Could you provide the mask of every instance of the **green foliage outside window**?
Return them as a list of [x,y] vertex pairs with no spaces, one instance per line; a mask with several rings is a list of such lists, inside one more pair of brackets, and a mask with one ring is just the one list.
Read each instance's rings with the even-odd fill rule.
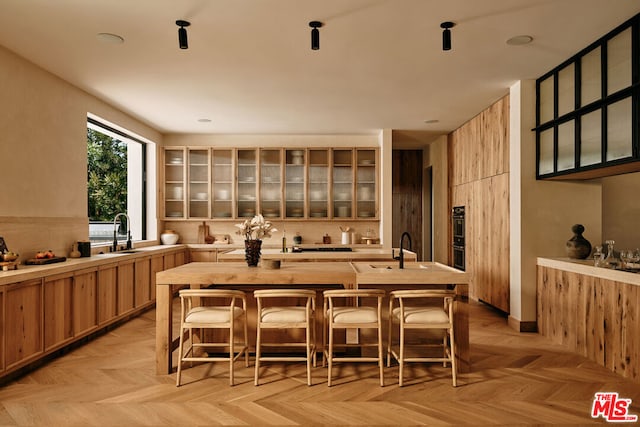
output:
[[87,129],[88,159],[88,215],[90,221],[112,221],[116,214],[127,211],[127,144],[111,137],[91,129]]

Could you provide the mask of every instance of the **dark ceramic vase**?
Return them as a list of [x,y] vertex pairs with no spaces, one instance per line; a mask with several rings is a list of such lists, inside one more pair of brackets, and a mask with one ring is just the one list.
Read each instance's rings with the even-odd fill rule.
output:
[[582,235],[585,229],[583,225],[579,224],[576,224],[572,226],[573,237],[567,241],[566,246],[566,251],[569,258],[578,259],[586,259],[590,255],[592,247],[589,241],[585,239]]
[[259,261],[261,253],[261,246],[262,240],[245,240],[245,259],[249,267],[256,267]]

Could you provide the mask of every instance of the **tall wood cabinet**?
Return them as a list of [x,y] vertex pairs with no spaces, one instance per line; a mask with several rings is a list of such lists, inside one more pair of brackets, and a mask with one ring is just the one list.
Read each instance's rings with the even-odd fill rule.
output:
[[164,178],[164,215],[165,219],[249,218],[259,213],[268,218],[279,219],[298,219],[302,218],[321,219],[335,218],[346,219],[374,219],[378,217],[379,183],[378,148],[207,148],[169,147],[164,150],[163,164]]
[[465,247],[466,269],[472,275],[470,283],[470,295],[506,312],[510,311],[509,250],[509,105],[509,98],[507,95],[449,135],[449,179],[451,194],[451,206],[465,206]]

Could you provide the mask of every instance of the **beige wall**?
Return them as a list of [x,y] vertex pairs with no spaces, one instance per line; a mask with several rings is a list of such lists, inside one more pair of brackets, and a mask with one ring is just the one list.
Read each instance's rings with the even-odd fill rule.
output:
[[[602,240],[615,240],[615,250],[640,248],[640,173],[633,173],[601,179],[603,196],[602,207],[603,213]],[[603,242],[591,240],[593,246]]]
[[86,125],[87,113],[91,112],[128,129],[150,140],[161,142],[161,135],[149,127],[5,49],[0,46],[0,157],[5,185],[0,193],[0,236],[4,237],[10,249],[20,253],[23,260],[39,249],[51,249],[66,256],[72,243],[88,236],[86,181]]
[[535,81],[522,81],[511,87],[510,136],[510,317],[514,322],[536,322],[536,257],[566,257],[565,242],[572,237],[571,228],[572,224],[581,223],[586,227],[585,237],[592,242],[601,240],[602,231],[602,189],[598,182],[575,182],[537,181],[535,176],[536,164],[535,133],[531,130],[535,125]]

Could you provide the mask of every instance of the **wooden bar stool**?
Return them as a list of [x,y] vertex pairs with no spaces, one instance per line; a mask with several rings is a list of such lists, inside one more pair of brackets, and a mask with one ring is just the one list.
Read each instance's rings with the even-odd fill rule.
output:
[[[390,292],[389,313],[389,325],[387,359],[387,366],[390,366],[391,355],[399,362],[399,386],[403,386],[404,366],[405,362],[443,362],[444,368],[450,361],[453,386],[457,386],[457,382],[454,334],[454,318],[453,305],[455,298],[455,292],[447,290],[399,290]],[[443,347],[443,357],[429,357],[425,356],[407,357],[406,352],[408,346],[415,347]],[[406,344],[405,330],[420,329],[425,331],[420,338],[426,338],[426,343],[414,344]],[[399,351],[395,351],[392,345],[392,331],[397,327],[394,325],[399,325]],[[399,306],[394,307],[396,300]],[[434,306],[434,302],[439,305]]]
[[[384,386],[384,370],[382,339],[382,327],[381,314],[382,300],[385,295],[385,290],[362,289],[360,290],[330,290],[324,291],[324,311],[323,344],[325,349],[323,363],[325,359],[328,364],[328,386],[332,385],[332,369],[334,361],[351,362],[378,362],[380,375],[380,386]],[[377,329],[377,343],[354,343],[334,344],[334,329]],[[364,347],[374,347],[378,348],[378,357],[354,356],[335,357],[334,352],[335,348]],[[360,306],[362,299],[376,299],[376,306]],[[335,304],[341,299],[345,305]],[[328,330],[328,348],[326,344],[326,334]]]
[[[316,367],[315,322],[315,299],[316,291],[310,290],[271,289],[253,291],[257,302],[257,328],[255,363],[255,385],[259,386],[259,370],[261,361],[306,361],[307,367],[307,384],[312,386],[311,371],[312,364]],[[305,342],[263,342],[261,333],[265,329],[303,329],[305,333]],[[280,356],[262,356],[262,347],[279,347],[304,348],[307,354],[303,357],[286,355]],[[283,304],[284,299],[293,299],[297,301],[292,304]],[[279,298],[279,301],[272,303],[266,300]],[[304,306],[298,304],[301,299],[305,300]]]
[[[249,367],[249,359],[247,342],[247,324],[246,317],[247,305],[245,293],[241,291],[212,289],[186,289],[179,292],[181,303],[181,318],[178,363],[176,385],[180,386],[181,379],[182,363],[186,361],[212,362],[219,361],[229,361],[229,377],[230,385],[234,385],[234,363],[244,352],[245,358],[245,365]],[[207,329],[229,329],[229,342],[194,342],[193,329],[200,329],[200,340],[204,340],[206,336],[203,332]],[[215,357],[199,356],[194,353],[197,348],[228,348],[229,357]],[[235,335],[236,319],[243,323],[244,339],[239,348],[235,342]],[[209,298],[226,301],[221,305],[205,305]],[[189,347],[184,352],[185,338],[185,331],[188,335]]]

